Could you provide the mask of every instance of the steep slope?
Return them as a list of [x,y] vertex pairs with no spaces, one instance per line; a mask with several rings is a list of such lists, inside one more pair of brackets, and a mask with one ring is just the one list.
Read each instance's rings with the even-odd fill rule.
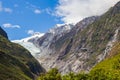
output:
[[52,48],[51,45],[53,43],[61,37],[63,36],[70,31],[72,27],[75,27],[71,24],[57,24],[54,28],[50,29],[45,35],[37,39],[35,38],[29,40],[29,42],[31,42],[37,46],[40,50],[39,56],[42,56],[40,57],[48,55],[54,52],[56,50]]
[[[41,60],[42,65],[48,70],[51,68],[57,67],[62,74],[67,73],[71,71],[75,72],[79,72],[81,63],[78,63],[80,62],[76,60],[76,54],[75,56],[73,52],[72,56],[70,53],[69,55],[69,52],[71,49],[73,41],[74,38],[73,38],[78,31],[85,29],[88,25],[92,23],[99,18],[97,17],[93,17],[95,16],[91,17],[85,19],[81,21],[68,32],[62,36],[58,39],[56,40],[52,40],[55,42],[51,42],[50,47],[52,50],[51,54],[45,53],[47,54],[43,57],[39,56],[38,59],[40,62]],[[70,57],[74,56],[74,58],[72,58]],[[69,56],[70,58],[66,58]]]
[[[39,57],[39,61],[45,62],[41,65],[45,66],[46,69],[51,69],[49,68],[57,67],[58,68],[60,72],[65,73],[72,71],[74,72],[83,71],[81,70],[89,71],[92,67],[105,58],[108,54],[108,53],[111,49],[111,48],[116,41],[118,41],[119,36],[120,18],[120,2],[119,2],[107,12],[94,22],[93,20],[93,23],[88,25],[87,27],[83,28],[79,26],[81,24],[77,24],[70,32],[61,37],[52,44],[51,47],[52,48],[54,49],[54,47],[56,51],[50,54],[51,55],[47,55],[43,58],[44,57]],[[73,29],[76,28],[75,31],[72,32]],[[80,28],[81,29],[77,29],[77,26]]]
[[7,33],[0,27],[0,35],[1,35],[8,39]]
[[49,71],[45,74],[40,76],[38,79],[39,80],[120,80],[120,75],[119,77],[120,73],[120,42],[116,42],[116,43],[112,48],[109,54],[113,54],[111,56],[107,57],[108,58],[99,63],[88,73],[81,72],[76,74],[77,73],[71,73],[63,75],[60,74],[56,68],[54,68]]
[[[119,36],[120,37],[119,33],[120,25],[120,2],[118,3],[106,13],[104,15],[100,16],[100,18],[91,24],[86,28],[82,30],[79,30],[72,38],[67,40],[67,39],[60,45],[62,45],[61,49],[60,47],[56,53],[56,54],[59,53],[60,57],[58,58],[60,61],[60,62],[64,61],[65,62],[64,66],[66,66],[66,69],[64,71],[68,69],[69,66],[69,71],[74,71],[72,72],[83,70],[87,71],[88,70],[89,70],[96,64],[105,58],[105,56],[107,56],[109,51],[110,51],[112,46],[114,43],[114,42],[118,41]],[[57,43],[62,42],[63,39],[60,39],[59,42],[55,42]],[[53,64],[55,65],[59,62],[55,61],[58,62]],[[66,42],[68,42],[68,45],[66,45]]]
[[110,52],[110,56],[106,59],[98,64],[91,70],[90,74],[95,76],[92,76],[92,80],[98,80],[99,78],[99,80],[103,79],[112,80],[120,80],[120,75],[119,77],[120,73],[120,42],[117,42],[113,47],[111,51]]
[[[0,35],[0,80],[31,80],[33,79],[42,72],[44,72],[44,70],[34,58],[28,51],[21,46],[17,44],[13,43],[12,43],[4,37]],[[3,32],[0,33],[4,34]]]
[[106,57],[106,59],[109,58],[113,57],[119,54],[120,52],[120,41],[118,42],[116,42],[113,46],[110,52],[109,53]]

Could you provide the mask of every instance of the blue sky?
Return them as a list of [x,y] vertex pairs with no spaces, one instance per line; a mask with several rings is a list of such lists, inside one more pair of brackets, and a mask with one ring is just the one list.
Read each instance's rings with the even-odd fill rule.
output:
[[8,34],[8,35],[11,40],[24,38],[25,37],[29,36],[31,35],[27,34],[29,30],[34,30],[35,32],[39,32],[43,33],[47,31],[48,29],[52,27],[56,24],[59,23],[64,23],[57,17],[52,15],[53,12],[54,14],[55,5],[56,7],[58,3],[57,0],[0,0],[0,7],[1,5],[0,9],[2,8],[2,10],[0,10],[0,25],[3,27]]
[[70,23],[76,23],[83,19],[87,17],[99,15],[101,15],[107,11],[108,11],[108,9],[116,4],[119,0],[0,0],[0,24],[8,34],[10,40],[12,40],[21,39],[26,37],[31,36],[32,33],[37,32],[45,33],[46,32],[52,27],[53,27],[57,24]]

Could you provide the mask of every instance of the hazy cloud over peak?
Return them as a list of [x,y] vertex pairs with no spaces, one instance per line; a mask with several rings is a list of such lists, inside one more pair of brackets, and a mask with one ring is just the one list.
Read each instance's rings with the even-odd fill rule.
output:
[[34,30],[28,30],[27,32],[28,34],[33,35],[35,33]]
[[120,0],[59,0],[59,3],[57,7],[56,8],[55,14],[59,17],[62,17],[62,21],[64,21],[66,23],[75,23],[86,17],[97,15],[100,15],[106,12],[108,9],[114,5],[119,1],[120,1]]
[[29,35],[40,35],[41,33],[41,35],[45,33],[36,32],[33,30],[28,30],[27,33]]

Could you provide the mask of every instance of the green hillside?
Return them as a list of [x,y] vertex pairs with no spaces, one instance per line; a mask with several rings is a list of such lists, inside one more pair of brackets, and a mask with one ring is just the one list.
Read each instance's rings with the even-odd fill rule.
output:
[[42,72],[44,72],[44,70],[34,58],[28,51],[21,46],[17,44],[13,43],[12,43],[4,37],[0,35],[0,80],[29,80],[33,79]]

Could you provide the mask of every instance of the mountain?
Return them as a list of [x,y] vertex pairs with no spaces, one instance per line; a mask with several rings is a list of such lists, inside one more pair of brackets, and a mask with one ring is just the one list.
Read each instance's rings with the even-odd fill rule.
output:
[[[107,12],[101,16],[100,16],[98,20],[94,21],[91,25],[90,23],[86,28],[78,30],[78,31],[71,39],[66,37],[69,35],[65,35],[65,37],[60,38],[60,39],[56,41],[56,44],[55,48],[57,48],[57,50],[56,54],[60,55],[55,63],[53,63],[52,67],[56,67],[56,65],[57,63],[65,65],[61,67],[63,67],[63,71],[67,70],[67,68],[69,72],[70,71],[76,72],[81,71],[83,70],[88,71],[94,66],[105,58],[108,54],[108,53],[111,49],[111,48],[115,42],[119,41],[119,37],[120,37],[119,33],[120,29],[120,10],[120,3],[118,3]],[[58,48],[57,47],[58,45]],[[63,62],[65,63],[62,63]]]
[[[61,24],[55,26],[55,28],[50,29],[48,32],[41,37],[37,38],[32,38],[25,42],[21,41],[23,42],[20,41],[22,40],[17,41],[13,41],[13,42],[18,43],[25,47],[30,51],[32,52],[31,50],[34,49],[36,50],[36,53],[33,52],[33,55],[41,64],[46,70],[48,70],[53,67],[56,67],[54,66],[52,65],[55,64],[57,65],[55,66],[59,66],[59,70],[62,70],[60,71],[64,73],[69,72],[69,70],[67,71],[64,70],[66,70],[67,70],[69,65],[68,65],[69,63],[65,63],[67,62],[61,60],[60,62],[59,58],[60,59],[62,54],[61,53],[58,49],[62,48],[62,43],[64,43],[64,41],[72,38],[79,30],[83,30],[85,28],[90,24],[94,22],[95,20],[99,19],[99,17],[91,16],[93,17],[86,18],[78,23],[79,24],[74,25],[70,24],[63,24],[59,25]],[[31,43],[33,45],[34,43],[34,48],[31,49],[29,45],[25,43]],[[69,42],[68,43],[64,45],[68,45],[71,42],[67,41],[65,42]],[[68,66],[63,67],[65,64]],[[25,39],[21,39],[23,40],[25,41]],[[60,64],[57,63],[59,62]],[[61,48],[60,46],[61,44]],[[69,58],[68,60],[70,60]],[[64,71],[65,71],[66,72],[63,72]],[[26,45],[28,46],[25,46]]]
[[[37,57],[39,55],[44,55],[44,52],[45,50],[47,54],[47,50],[49,53],[49,43],[50,45],[52,41],[53,43],[53,39],[56,38],[56,39],[62,36],[66,33],[70,31],[70,30],[73,26],[73,24],[57,24],[54,28],[50,29],[46,34],[41,33],[36,35],[37,34],[35,34],[30,37],[19,40],[15,40],[11,42],[18,43],[26,48],[31,52],[34,57]],[[43,47],[39,46],[40,42],[39,42],[40,40],[42,44],[41,43],[42,46]],[[44,47],[44,51],[42,52],[42,51]],[[45,42],[42,43],[43,40]]]
[[8,39],[7,33],[0,27],[0,35],[1,35]]
[[[84,73],[83,71],[80,73],[72,73],[72,72],[63,76],[61,76],[57,69],[51,69],[49,72],[44,75],[39,77],[39,80],[47,80],[53,79],[58,80],[56,79],[63,80],[61,79],[66,80],[120,80],[120,42],[120,2],[119,2],[107,12],[101,16],[100,17],[99,19],[95,21],[91,24],[87,26],[87,28],[80,30],[76,33],[72,39],[70,46],[71,46],[68,53],[67,51],[67,56],[66,54],[59,59],[62,60],[69,60],[68,64],[69,63],[72,62],[75,56],[73,55],[77,54],[76,58],[80,59],[76,65],[74,65],[76,61],[72,63],[73,67],[79,64],[82,66],[80,66],[82,70],[91,69],[88,73]],[[71,65],[68,66],[72,69]],[[65,66],[67,63],[66,64],[62,65]],[[64,45],[65,46],[64,44],[62,47],[62,49]],[[51,58],[53,56],[52,54]],[[60,63],[61,62],[57,63],[60,64]],[[81,63],[81,64],[79,63],[80,61]],[[65,50],[64,48],[63,50]]]
[[21,46],[17,44],[11,42],[6,38],[8,38],[6,32],[2,29],[0,27],[0,80],[31,80],[36,78],[40,73],[45,72],[45,71],[41,65],[39,63],[30,53],[30,52]]

